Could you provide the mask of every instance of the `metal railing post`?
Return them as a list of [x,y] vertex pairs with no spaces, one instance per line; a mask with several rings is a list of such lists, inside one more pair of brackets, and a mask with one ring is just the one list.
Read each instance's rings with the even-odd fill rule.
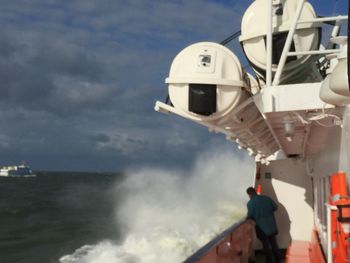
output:
[[306,0],[300,0],[297,7],[296,13],[291,23],[290,29],[283,50],[278,66],[275,76],[274,75],[274,80],[272,84],[273,85],[275,86],[279,84],[282,73],[283,68],[286,62],[288,53],[290,49],[295,31],[297,26],[298,18],[299,20],[302,10],[302,9]]
[[267,87],[271,86],[272,82],[272,36],[273,28],[272,21],[273,23],[272,16],[272,0],[269,0],[267,4],[267,25],[266,44],[267,57],[266,60],[266,85]]

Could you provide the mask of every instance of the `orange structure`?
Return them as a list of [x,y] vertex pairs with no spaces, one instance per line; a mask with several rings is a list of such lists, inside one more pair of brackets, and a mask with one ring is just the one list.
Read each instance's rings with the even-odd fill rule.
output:
[[258,195],[261,195],[262,191],[262,187],[260,183],[259,185],[258,183],[256,191]]
[[314,229],[312,232],[311,240],[310,242],[306,241],[300,241],[296,240],[292,241],[292,242],[288,248],[286,254],[286,263],[324,263],[326,262],[320,245],[320,241],[318,237],[317,230]]
[[244,220],[226,231],[210,242],[185,261],[183,263],[191,263],[195,262],[200,263],[210,263],[214,262],[219,263],[235,263],[248,262],[254,253],[253,246],[253,233],[254,223],[249,220]]
[[343,172],[337,172],[330,176],[330,195],[329,204],[338,208],[331,210],[331,218],[330,216],[331,224],[331,234],[332,254],[333,262],[338,263],[342,263],[349,262],[350,258],[350,198],[348,194],[347,184],[346,179],[346,174]]

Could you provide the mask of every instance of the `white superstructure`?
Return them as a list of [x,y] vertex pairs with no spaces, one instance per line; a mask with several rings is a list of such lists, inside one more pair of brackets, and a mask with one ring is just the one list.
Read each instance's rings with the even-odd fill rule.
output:
[[28,166],[23,165],[19,165],[17,166],[2,166],[0,169],[0,176],[11,177],[31,177],[36,176]]
[[[257,164],[257,175],[256,182],[262,186],[263,192],[276,200],[281,208],[276,216],[280,227],[279,240],[281,245],[286,248],[294,240],[309,242],[312,231],[316,228],[327,261],[332,262],[329,209],[326,204],[329,199],[329,176],[343,170],[349,179],[350,171],[350,94],[348,76],[348,36],[340,36],[342,21],[347,20],[348,16],[341,16],[318,18],[312,6],[305,0],[255,0],[243,15],[240,41],[244,51],[256,75],[256,79],[243,70],[236,56],[224,46],[213,43],[203,42],[191,45],[180,52],[173,62],[167,80],[170,104],[166,104],[158,101],[155,106],[155,110],[166,113],[173,113],[205,126],[211,131],[223,133],[229,141],[235,142],[239,149],[245,149],[249,155],[255,156]],[[333,25],[328,42],[320,44],[323,23],[332,21]]]

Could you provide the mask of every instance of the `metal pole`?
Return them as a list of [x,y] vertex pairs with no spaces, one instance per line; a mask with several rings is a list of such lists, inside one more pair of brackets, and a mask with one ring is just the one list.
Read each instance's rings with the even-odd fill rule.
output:
[[266,64],[266,85],[267,87],[271,86],[272,80],[272,30],[273,32],[272,23],[272,0],[268,0],[267,13],[267,24],[266,43],[266,49],[267,53]]
[[[348,52],[347,57],[348,55],[347,59],[348,63],[348,85],[350,89],[350,77],[349,79],[350,71],[350,65],[349,61],[350,51],[350,45],[349,34],[350,30],[349,26],[350,28],[350,22],[348,18]],[[348,17],[350,13],[350,0],[348,2]]]
[[286,54],[292,56],[305,55],[314,55],[331,54],[335,54],[340,53],[343,51],[339,49],[326,49],[324,50],[319,50],[303,51],[289,52]]
[[297,7],[296,13],[291,23],[290,29],[287,38],[279,63],[274,79],[273,84],[274,86],[279,84],[281,75],[282,75],[282,71],[287,59],[287,53],[289,52],[290,48],[293,38],[297,25],[297,23],[302,11],[302,9],[306,0],[300,0]]
[[332,206],[326,203],[325,206],[326,206],[327,216],[327,263],[332,263],[332,248],[331,231],[331,214]]
[[298,21],[298,24],[309,23],[325,22],[332,21],[338,21],[347,20],[348,18],[348,16],[332,16],[330,17],[316,18],[312,19],[302,20]]

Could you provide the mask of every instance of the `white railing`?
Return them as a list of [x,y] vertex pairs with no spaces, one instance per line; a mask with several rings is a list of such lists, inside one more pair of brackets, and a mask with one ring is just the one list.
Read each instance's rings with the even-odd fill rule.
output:
[[288,56],[309,55],[318,55],[335,54],[341,51],[338,49],[315,50],[309,51],[302,51],[290,52],[290,48],[292,44],[293,38],[298,24],[309,23],[319,23],[324,22],[335,21],[339,24],[340,21],[347,20],[349,16],[336,16],[310,19],[306,20],[299,20],[304,5],[307,0],[300,0],[298,3],[295,15],[292,20],[287,38],[278,64],[276,72],[272,82],[272,36],[273,32],[272,11],[273,5],[272,0],[268,0],[267,16],[267,25],[266,48],[267,52],[266,65],[266,87],[279,85],[281,76]]

